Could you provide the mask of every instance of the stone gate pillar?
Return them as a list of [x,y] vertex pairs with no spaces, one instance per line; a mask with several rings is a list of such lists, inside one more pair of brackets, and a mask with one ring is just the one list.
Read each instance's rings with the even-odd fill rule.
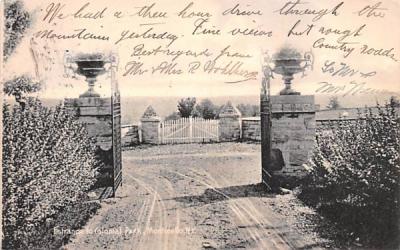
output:
[[[116,54],[112,53],[71,53],[68,51],[64,54],[65,70],[66,75],[73,76],[77,74],[85,77],[88,87],[86,91],[77,98],[64,99],[64,107],[71,112],[75,113],[79,122],[84,125],[90,137],[95,140],[96,148],[96,159],[101,162],[99,169],[100,174],[93,188],[95,189],[105,187],[99,199],[115,196],[115,192],[122,182],[121,139],[120,141],[121,131],[120,121],[121,121],[120,97],[116,75],[118,58]],[[107,98],[102,98],[94,89],[98,76],[105,74],[109,73],[111,80],[111,95]]]
[[219,140],[223,142],[224,141],[236,141],[240,139],[241,133],[241,114],[239,110],[235,107],[234,107],[230,101],[222,108],[222,109],[219,115]]
[[152,107],[153,106],[148,106],[141,118],[142,142],[144,143],[155,144],[159,144],[160,142],[160,126],[161,118],[160,118]]
[[111,181],[113,174],[113,163],[112,140],[112,121],[111,98],[90,97],[80,97],[78,98],[68,98],[64,99],[64,107],[70,112],[72,112],[77,115],[78,121],[84,125],[90,137],[94,139],[97,147],[97,155],[103,164],[103,168],[100,171],[100,176],[98,179],[98,185],[101,186]]
[[302,165],[307,162],[310,157],[314,147],[315,135],[315,110],[314,95],[281,95],[279,96],[271,96],[272,116],[272,148],[280,150],[283,156],[284,166],[281,170],[274,172],[274,176],[283,177],[284,181],[289,181],[294,178],[305,176],[306,171]]

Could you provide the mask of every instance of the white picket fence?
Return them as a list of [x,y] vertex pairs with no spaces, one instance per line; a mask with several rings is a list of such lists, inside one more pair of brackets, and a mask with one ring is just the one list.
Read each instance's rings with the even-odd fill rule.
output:
[[217,142],[219,138],[219,133],[218,128],[219,120],[208,120],[201,118],[194,118],[190,117],[188,118],[182,118],[178,120],[173,120],[165,121],[160,124],[160,140],[162,144],[192,143],[205,142]]

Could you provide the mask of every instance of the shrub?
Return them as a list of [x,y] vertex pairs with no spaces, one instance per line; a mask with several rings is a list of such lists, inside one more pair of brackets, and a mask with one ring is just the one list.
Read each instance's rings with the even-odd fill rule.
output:
[[400,143],[400,131],[399,118],[393,107],[378,108],[378,114],[374,115],[371,110],[365,110],[365,117],[350,121],[343,120],[318,128],[316,148],[311,161],[311,172],[303,185],[300,197],[316,206],[323,212],[350,230],[354,235],[371,244],[377,244],[387,242],[398,235],[399,191],[400,169],[399,157]]
[[43,107],[38,99],[28,98],[24,109],[19,105],[10,106],[8,103],[3,106],[3,169],[2,173],[3,183],[3,226],[4,238],[3,245],[9,248],[23,248],[27,249],[31,241],[31,237],[39,226],[55,216],[64,208],[80,202],[86,198],[86,191],[94,184],[96,172],[96,163],[93,144],[89,138],[83,126],[77,122],[73,116],[69,114],[59,105],[53,109]]
[[32,236],[29,240],[29,244],[32,249],[62,249],[63,246],[68,243],[71,236],[75,236],[83,227],[86,223],[97,211],[100,208],[100,204],[93,202],[86,203],[79,203],[72,205],[67,206],[60,211],[52,220],[47,222],[35,228],[35,230]]

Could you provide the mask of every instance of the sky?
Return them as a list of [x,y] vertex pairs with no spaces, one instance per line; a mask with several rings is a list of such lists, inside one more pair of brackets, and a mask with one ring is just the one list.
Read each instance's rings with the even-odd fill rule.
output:
[[[203,0],[193,2],[192,10],[197,11],[208,11],[211,15],[207,28],[219,28],[223,34],[219,36],[191,35],[196,18],[183,20],[175,15],[191,1],[155,1],[154,11],[166,11],[169,17],[154,19],[135,17],[129,17],[116,20],[111,14],[117,11],[133,13],[143,6],[153,3],[149,1],[126,1],[120,0],[108,1],[102,0],[88,1],[87,11],[101,10],[107,6],[105,17],[99,20],[88,20],[68,18],[61,20],[56,19],[49,23],[42,20],[51,1],[24,0],[25,7],[33,15],[33,22],[17,49],[5,64],[5,79],[10,79],[16,75],[27,74],[41,78],[45,83],[45,87],[40,94],[45,97],[76,97],[87,88],[83,77],[73,78],[69,75],[65,75],[63,59],[64,51],[68,50],[74,53],[83,52],[113,51],[119,55],[119,63],[118,80],[122,96],[222,96],[259,95],[261,82],[262,52],[267,50],[271,56],[284,45],[290,45],[303,53],[312,50],[315,60],[313,69],[307,71],[304,77],[300,74],[296,74],[292,84],[294,88],[304,94],[315,94],[317,89],[321,86],[320,82],[328,82],[336,86],[345,86],[348,90],[350,81],[366,82],[366,87],[373,89],[400,92],[399,78],[400,74],[399,61],[395,62],[388,57],[359,54],[360,49],[364,44],[377,49],[393,49],[396,58],[400,58],[400,32],[395,31],[400,23],[400,1],[383,1],[382,6],[385,18],[358,16],[355,12],[369,5],[374,5],[376,1],[362,0],[345,1],[339,16],[327,15],[314,22],[312,20],[314,16],[280,15],[278,10],[283,7],[285,1],[274,0],[252,1],[240,1],[239,9],[246,10],[260,11],[262,15],[241,16],[231,15],[222,16],[222,12],[235,6],[236,2],[224,0],[220,1]],[[168,48],[200,51],[206,48],[216,54],[228,45],[235,52],[252,55],[243,61],[245,69],[259,72],[257,79],[228,85],[225,81],[235,81],[241,78],[204,73],[176,75],[145,74],[140,76],[123,76],[124,70],[128,61],[140,61],[149,67],[168,59],[168,57],[131,57],[133,49],[136,45],[143,43],[146,48],[165,47],[169,41],[133,39],[114,45],[123,30],[142,32],[151,26],[156,30],[176,34],[180,37]],[[31,51],[31,38],[38,30],[53,29],[58,33],[69,34],[80,27],[97,33],[110,35],[112,41],[74,40],[50,40],[36,39],[34,49],[39,52],[48,53],[50,59],[40,59],[40,74],[36,76],[35,63]],[[365,24],[365,28],[360,32],[361,36],[349,38],[349,42],[357,42],[355,51],[345,59],[342,52],[329,49],[312,48],[313,43],[320,37],[333,44],[339,36],[333,34],[325,36],[318,32],[321,27],[344,30],[355,30]],[[361,78],[357,75],[353,77],[334,77],[322,72],[321,68],[327,60],[335,61],[337,65],[344,63],[361,72],[376,72],[375,76],[365,79]],[[236,27],[241,28],[248,27],[273,32],[272,37],[231,36],[226,32]],[[331,9],[341,1],[314,1],[308,0],[306,4],[301,5],[298,9]],[[303,30],[310,24],[316,25],[308,36],[287,36],[288,30],[299,20]],[[105,96],[109,94],[109,78],[106,74],[99,77],[95,90]],[[74,13],[85,3],[80,0],[59,1],[66,5],[61,12]],[[284,88],[280,75],[276,74],[271,83],[271,90],[273,94]],[[176,61],[185,68],[194,59],[181,57]],[[218,61],[222,66],[235,59],[223,58]],[[43,69],[43,65],[51,65],[47,71]],[[162,24],[147,25],[154,22]]]

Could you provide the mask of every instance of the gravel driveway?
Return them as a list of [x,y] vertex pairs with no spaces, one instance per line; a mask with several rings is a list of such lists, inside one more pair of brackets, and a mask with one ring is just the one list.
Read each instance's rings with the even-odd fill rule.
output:
[[238,249],[321,249],[329,246],[329,242],[320,238],[309,229],[305,230],[303,216],[315,213],[295,199],[293,195],[276,195],[268,193],[260,183],[261,179],[260,144],[220,143],[218,144],[193,144],[167,145],[139,148],[123,152],[123,187],[117,192],[117,197],[103,202],[100,210],[66,247],[68,249]]

